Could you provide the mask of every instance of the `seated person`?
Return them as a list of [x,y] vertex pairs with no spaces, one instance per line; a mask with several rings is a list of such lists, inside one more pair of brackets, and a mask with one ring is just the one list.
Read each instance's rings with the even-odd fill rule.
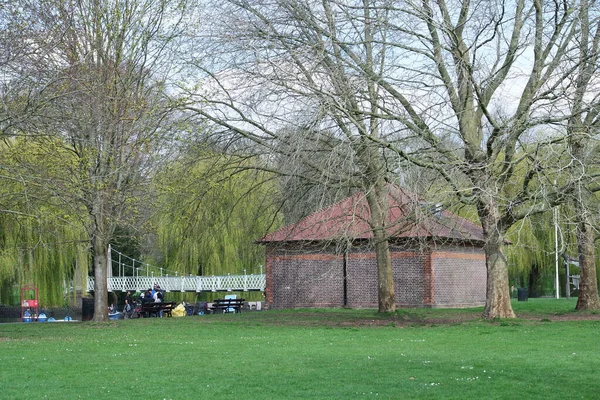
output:
[[161,289],[160,290],[160,286],[156,286],[158,287],[155,289],[154,297],[153,295],[154,302],[155,302],[159,303],[163,301],[164,295]]
[[150,303],[154,302],[154,299],[152,295],[152,291],[153,290],[149,289],[144,293],[144,297],[142,299],[142,304]]

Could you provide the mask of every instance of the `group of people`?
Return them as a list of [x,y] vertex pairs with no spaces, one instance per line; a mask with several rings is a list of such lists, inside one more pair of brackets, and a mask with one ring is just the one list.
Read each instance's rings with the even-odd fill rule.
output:
[[164,298],[164,292],[158,284],[154,284],[153,288],[147,290],[140,295],[140,301],[142,304],[155,302],[158,303],[163,302]]
[[158,284],[154,284],[153,287],[142,292],[139,297],[138,302],[133,298],[130,291],[128,291],[125,297],[124,302],[124,307],[123,312],[126,316],[131,314],[135,309],[137,304],[154,303],[159,303],[164,301],[164,291]]

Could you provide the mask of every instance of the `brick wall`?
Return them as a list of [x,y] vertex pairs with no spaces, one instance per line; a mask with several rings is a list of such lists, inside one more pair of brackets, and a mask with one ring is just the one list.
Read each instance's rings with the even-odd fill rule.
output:
[[392,252],[392,266],[394,278],[394,284],[396,303],[399,307],[413,307],[422,305],[424,296],[426,291],[426,283],[423,271],[424,267],[424,262],[423,255],[416,252]]
[[343,256],[323,252],[314,254],[304,254],[296,252],[289,254],[281,251],[277,253],[271,252],[267,258],[267,302],[271,308],[333,307],[343,307]]
[[[405,248],[393,248],[391,253],[396,301],[399,307],[444,307],[475,306],[485,302],[485,258],[482,249],[445,246],[436,248],[433,252],[419,250],[409,251]],[[267,304],[274,308],[318,307],[340,307],[344,305],[344,287],[343,276],[344,256],[323,248],[288,249],[284,248],[268,248],[266,265],[267,281]],[[347,284],[347,306],[354,308],[374,308],[378,307],[377,282],[377,268],[375,254],[368,248],[353,248],[346,258]]]
[[[347,266],[348,306],[354,308],[378,308],[378,291],[376,258],[374,253],[349,253]],[[396,303],[400,306],[422,306],[423,298],[425,292],[423,272],[423,263],[422,256],[414,252],[392,252],[392,266]]]
[[378,296],[377,267],[375,254],[371,252],[354,251],[348,254],[347,261],[347,286],[348,306],[352,308],[378,308]]
[[454,307],[484,305],[486,298],[486,279],[487,275],[485,263],[485,255],[483,251],[475,252],[459,252],[455,249],[452,251],[438,251],[433,254],[434,276],[434,306],[439,307]]

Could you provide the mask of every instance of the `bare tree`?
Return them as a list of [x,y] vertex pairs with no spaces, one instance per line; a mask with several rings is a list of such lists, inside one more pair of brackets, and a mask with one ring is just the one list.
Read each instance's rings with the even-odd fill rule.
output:
[[[551,111],[560,105],[555,84],[567,78],[556,69],[565,62],[576,45],[572,39],[576,28],[577,7],[548,6],[539,1],[494,2],[484,9],[468,1],[447,3],[422,1],[412,20],[419,28],[413,32],[400,28],[414,39],[408,43],[410,53],[423,55],[417,80],[423,88],[427,84],[443,88],[438,94],[441,101],[435,108],[444,119],[415,111],[415,101],[406,101],[403,93],[394,94],[401,102],[404,113],[422,138],[445,157],[440,167],[454,169],[463,175],[470,184],[466,187],[441,170],[463,201],[475,204],[486,236],[486,256],[488,271],[486,308],[483,315],[488,318],[514,317],[509,296],[507,265],[502,249],[507,229],[516,221],[540,207],[546,208],[549,201],[541,196],[540,187],[544,183],[540,165],[550,166],[536,156],[544,141],[532,146],[523,146],[528,134],[537,126],[545,126],[565,120]],[[435,131],[443,125],[455,134],[461,154],[445,152],[437,144]],[[515,172],[519,164],[525,171],[523,181]],[[499,102],[511,97],[513,104],[504,105]],[[397,89],[386,82],[392,94]]]
[[568,198],[575,212],[576,236],[578,243],[580,274],[580,293],[576,306],[576,310],[600,310],[600,304],[595,263],[595,242],[597,235],[597,211],[592,205],[597,202],[593,193],[599,190],[597,179],[589,179],[599,172],[594,167],[598,162],[597,154],[598,146],[598,130],[600,123],[600,96],[597,91],[600,36],[600,15],[596,1],[582,1],[579,17],[580,27],[576,36],[580,51],[576,55],[572,76],[568,89],[571,94],[569,101],[571,108],[567,128],[570,167],[568,181],[572,182],[574,189]]
[[35,23],[32,15],[22,8],[15,1],[1,0],[0,5],[0,135],[5,136],[17,133],[14,128],[21,128],[28,123],[28,119],[38,111],[42,103],[39,95],[40,85],[35,82],[41,71],[33,74],[32,70],[37,69],[29,62],[31,55],[35,52],[42,52],[47,49],[43,48],[37,40],[40,36],[34,27]]
[[165,58],[169,57],[168,46],[179,34],[182,11],[177,4],[162,0],[107,1],[101,0],[77,1],[48,1],[40,2],[23,0],[19,5],[19,12],[26,18],[36,18],[32,28],[40,34],[30,44],[28,63],[47,73],[38,74],[33,70],[25,71],[31,79],[37,81],[38,93],[48,93],[50,99],[35,120],[38,133],[58,135],[78,161],[70,177],[76,196],[64,200],[81,204],[89,214],[85,223],[89,236],[94,268],[95,321],[107,320],[107,248],[116,226],[121,223],[135,194],[139,192],[139,185],[165,130],[165,121],[171,109],[163,94],[171,69]]
[[[325,1],[321,6],[308,2],[276,2],[264,5],[245,1],[231,1],[218,8],[220,15],[208,19],[214,22],[210,44],[198,38],[203,47],[198,57],[202,62],[192,62],[204,75],[204,90],[191,93],[187,109],[223,128],[220,134],[232,132],[251,140],[283,158],[286,168],[279,168],[280,173],[345,192],[353,188],[364,191],[371,211],[371,224],[378,267],[379,295],[379,311],[394,311],[395,303],[388,235],[386,231],[388,201],[386,183],[391,171],[379,142],[384,136],[385,115],[379,115],[383,102],[378,84],[353,67],[334,38],[343,37],[351,30],[353,43],[361,53],[361,59],[382,74],[385,66],[386,46],[380,44],[385,42],[386,26],[363,22],[355,30],[347,25],[348,20],[337,18],[331,4]],[[356,9],[346,6],[345,10],[353,19],[371,21],[386,20],[387,10],[367,7]],[[215,63],[209,67],[207,63],[209,59]],[[323,34],[321,30],[327,31],[332,37]]]
[[[564,88],[570,80],[570,75],[581,64],[575,56],[579,52],[578,33],[589,4],[584,2],[567,2],[550,4],[539,1],[495,2],[484,8],[467,1],[449,2],[424,1],[412,6],[414,18],[406,17],[404,21],[413,21],[413,31],[400,26],[398,30],[413,38],[406,47],[412,56],[423,60],[404,69],[408,73],[413,70],[419,91],[429,87],[443,88],[437,93],[441,101],[434,108],[439,116],[423,112],[425,104],[406,97],[387,76],[374,76],[402,105],[403,113],[415,127],[414,131],[442,157],[443,161],[436,167],[464,202],[475,204],[486,236],[486,255],[488,270],[487,299],[484,317],[514,317],[509,300],[507,266],[502,251],[506,230],[525,216],[545,210],[552,205],[565,200],[563,194],[572,191],[570,184],[558,191],[552,184],[551,177],[559,173],[561,167],[545,148],[555,141],[565,140],[565,124],[574,111],[569,107]],[[448,129],[454,134],[460,153],[450,153],[436,143],[439,129]],[[447,174],[448,168],[459,173],[453,176]],[[469,184],[455,179],[462,175]]]
[[[578,41],[586,8],[595,11],[596,3],[584,1],[544,2],[537,0],[474,2],[465,0],[435,1],[276,1],[267,3],[244,0],[232,0],[217,9],[219,14],[195,40],[209,51],[203,54],[190,43],[203,91],[196,91],[189,109],[228,131],[252,140],[275,152],[281,151],[280,141],[284,140],[277,125],[310,126],[314,132],[329,132],[341,144],[330,148],[331,153],[343,150],[354,167],[344,170],[346,184],[368,192],[380,274],[380,311],[394,309],[385,226],[385,181],[397,171],[403,160],[435,171],[448,182],[448,194],[476,208],[485,233],[488,276],[485,318],[515,317],[510,304],[507,265],[503,252],[506,231],[518,220],[564,201],[573,188],[572,182],[558,189],[552,182],[561,172],[560,156],[544,149],[567,138],[567,121],[578,112],[569,106],[567,85],[580,63]],[[318,166],[322,182],[333,182],[336,169],[327,164]],[[294,153],[307,165],[311,165],[310,151]],[[584,97],[590,96],[592,88],[586,85]]]

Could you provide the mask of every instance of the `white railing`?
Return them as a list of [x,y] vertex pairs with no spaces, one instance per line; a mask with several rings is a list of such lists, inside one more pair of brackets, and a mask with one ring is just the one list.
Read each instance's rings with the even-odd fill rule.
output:
[[[266,279],[264,274],[253,274],[251,275],[204,276],[181,276],[177,277],[161,276],[133,276],[111,277],[107,278],[108,291],[142,291],[153,287],[154,284],[158,284],[162,289],[168,292],[205,292],[228,291],[242,291],[257,290],[264,291],[266,284]],[[88,276],[87,291],[93,291],[94,287],[94,278]]]

